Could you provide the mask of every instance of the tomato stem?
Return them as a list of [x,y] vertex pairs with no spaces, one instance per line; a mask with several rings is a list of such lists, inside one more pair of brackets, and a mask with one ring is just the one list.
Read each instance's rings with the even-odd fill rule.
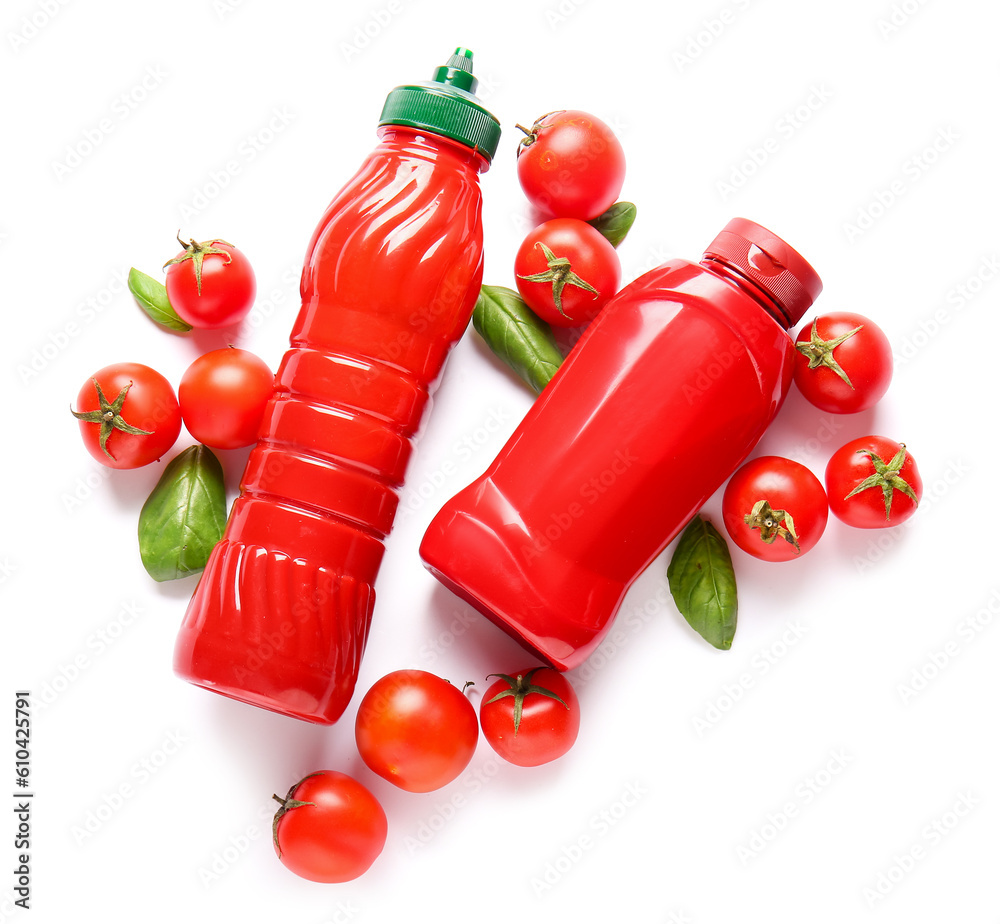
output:
[[537,273],[525,275],[518,274],[518,278],[526,281],[551,284],[553,302],[557,310],[564,316],[568,316],[562,307],[562,295],[564,288],[569,284],[593,293],[594,298],[598,298],[599,291],[573,271],[571,261],[566,257],[556,257],[553,251],[541,240],[535,242],[535,247],[541,249],[547,263],[547,270]]
[[131,381],[122,388],[113,402],[109,402],[96,378],[92,380],[97,392],[100,408],[86,412],[71,411],[76,418],[84,422],[96,423],[100,425],[99,438],[100,447],[109,458],[114,459],[106,444],[112,432],[116,429],[131,435],[150,435],[153,431],[142,430],[126,422],[120,414],[128,392],[132,385]]
[[887,523],[890,519],[890,510],[894,491],[899,490],[917,504],[918,498],[909,483],[898,474],[906,458],[906,444],[900,444],[900,449],[887,464],[874,451],[859,448],[855,453],[866,455],[873,465],[875,472],[862,481],[846,496],[845,500],[863,491],[876,487],[882,489]]
[[499,678],[508,683],[508,689],[503,690],[482,705],[487,705],[509,696],[514,696],[514,734],[516,738],[521,720],[524,698],[531,693],[536,693],[554,699],[569,709],[569,705],[557,694],[551,690],[532,683],[531,679],[536,672],[543,669],[543,667],[535,667],[523,675],[519,674],[515,677],[505,674],[499,673],[487,675],[487,679],[494,677]]
[[201,285],[204,256],[215,254],[226,256],[225,264],[232,263],[232,254],[228,251],[214,247],[215,244],[222,244],[230,247],[234,247],[230,243],[221,239],[215,238],[201,242],[197,242],[192,238],[189,243],[185,243],[180,237],[180,232],[178,228],[177,239],[184,249],[183,253],[163,264],[164,269],[171,265],[182,263],[190,259],[193,264],[197,286],[198,295],[201,296]]

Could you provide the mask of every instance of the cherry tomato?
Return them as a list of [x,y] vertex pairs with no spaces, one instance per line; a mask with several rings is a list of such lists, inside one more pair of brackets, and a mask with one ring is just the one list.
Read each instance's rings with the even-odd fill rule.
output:
[[538,766],[564,755],[576,741],[580,724],[579,701],[570,683],[562,673],[551,668],[537,667],[512,674],[489,675],[499,679],[486,690],[480,709],[480,719],[485,739],[503,759],[520,766]]
[[620,261],[615,249],[603,235],[590,225],[577,219],[560,218],[544,222],[529,233],[520,246],[515,259],[515,270],[517,287],[526,304],[540,317],[555,326],[572,327],[591,321],[618,289],[621,275]]
[[892,350],[887,337],[876,324],[861,315],[849,312],[835,312],[819,316],[800,330],[796,338],[797,353],[794,369],[794,381],[808,401],[823,410],[834,413],[854,413],[873,407],[889,388],[893,370]]
[[922,481],[915,461],[904,445],[885,437],[872,435],[850,441],[835,452],[827,464],[825,478],[831,511],[843,522],[858,528],[878,528],[898,525],[908,519],[916,510],[922,495]]
[[525,134],[517,148],[517,169],[519,181],[528,199],[540,210],[553,216],[590,220],[601,214],[616,201],[622,188],[625,172],[625,159],[622,146],[608,125],[593,115],[577,110],[564,110],[549,113],[541,117],[528,129],[518,126]]
[[732,476],[723,494],[723,519],[730,537],[745,552],[765,561],[788,561],[798,558],[813,548],[824,532],[828,518],[828,501],[822,485],[810,470],[798,462],[777,456],[762,456],[748,462]]
[[183,374],[178,391],[180,407],[184,424],[195,439],[211,448],[232,449],[249,445],[256,441],[265,409],[273,390],[274,376],[267,364],[253,353],[230,347],[209,352],[196,359]]
[[187,245],[177,236],[184,250],[165,264],[167,298],[179,317],[194,328],[215,329],[233,325],[242,320],[252,306],[256,292],[255,275],[245,255],[232,245],[219,239],[197,242],[192,239]]
[[146,465],[158,459],[172,447],[180,432],[181,416],[177,398],[168,380],[154,369],[140,363],[117,363],[103,368],[94,374],[81,388],[77,398],[77,410],[72,412],[78,420],[85,446],[96,460],[113,469],[131,469]]
[[283,864],[298,876],[312,881],[329,883],[350,881],[362,875],[382,852],[387,836],[387,818],[381,805],[368,789],[348,775],[337,771],[319,771],[308,776],[292,786],[285,797],[273,796],[280,804],[272,824],[272,838],[276,853]]
[[386,675],[376,682],[362,699],[356,719],[355,732],[358,751],[369,768],[402,789],[412,792],[427,792],[438,789],[455,779],[471,761],[478,739],[478,723],[474,707],[460,689],[434,674],[420,670],[399,670]]

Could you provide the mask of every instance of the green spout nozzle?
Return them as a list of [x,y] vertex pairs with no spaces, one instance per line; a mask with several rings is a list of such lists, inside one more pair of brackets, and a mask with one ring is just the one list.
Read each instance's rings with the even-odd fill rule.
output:
[[473,75],[473,53],[469,48],[458,47],[445,64],[437,68],[432,77],[433,81],[474,93],[479,81]]

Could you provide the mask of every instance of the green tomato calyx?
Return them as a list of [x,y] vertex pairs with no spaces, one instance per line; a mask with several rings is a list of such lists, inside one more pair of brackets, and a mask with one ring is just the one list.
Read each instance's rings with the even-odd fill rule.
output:
[[548,269],[542,272],[526,275],[518,274],[518,278],[532,282],[551,284],[553,302],[557,310],[564,316],[568,317],[562,306],[562,295],[564,288],[568,285],[573,285],[591,292],[595,299],[599,294],[598,290],[585,280],[578,276],[572,269],[570,261],[567,257],[557,257],[549,247],[542,241],[535,241],[535,247],[541,250],[547,262]]
[[321,770],[308,775],[294,784],[283,799],[276,794],[272,794],[272,798],[279,803],[280,807],[274,815],[272,826],[272,837],[279,859],[282,852],[279,844],[277,831],[279,822],[283,816],[290,811],[303,806],[316,804],[312,802],[296,800],[294,794],[304,781],[314,776],[323,775]]
[[774,510],[766,499],[762,499],[755,502],[750,513],[744,516],[744,522],[752,529],[759,530],[760,539],[767,544],[771,544],[779,537],[784,539],[795,547],[796,553],[801,551],[791,514],[784,510]]
[[121,413],[127,394],[133,383],[131,381],[122,388],[113,402],[108,401],[97,379],[92,379],[93,383],[96,389],[100,405],[98,409],[86,412],[78,412],[71,409],[71,413],[80,421],[100,424],[99,441],[100,447],[107,456],[113,460],[115,458],[108,449],[106,444],[113,430],[119,430],[131,435],[150,435],[153,431],[143,430],[131,425],[124,420]]
[[533,676],[538,671],[544,668],[537,667],[532,669],[523,675],[519,674],[515,677],[500,673],[487,675],[487,679],[493,677],[501,679],[508,684],[508,689],[502,690],[483,704],[488,705],[506,697],[514,696],[514,736],[516,737],[521,722],[524,700],[527,695],[534,693],[548,697],[557,701],[569,709],[568,704],[553,691],[530,682]]
[[898,474],[906,458],[906,444],[900,444],[900,449],[887,464],[872,450],[863,449],[856,450],[856,453],[866,455],[873,465],[875,472],[862,481],[846,496],[845,500],[871,488],[881,488],[883,495],[887,523],[890,518],[890,511],[894,491],[899,490],[916,504],[920,503],[909,483]]
[[229,242],[216,238],[201,242],[197,242],[192,238],[187,244],[182,240],[178,229],[177,240],[184,249],[183,253],[165,263],[162,268],[192,260],[197,286],[197,292],[200,297],[201,289],[202,272],[204,257],[211,254],[222,255],[226,257],[225,264],[229,264],[232,260],[231,252],[215,247],[214,245],[223,244],[229,247],[234,247]]
[[795,345],[797,350],[808,359],[808,369],[814,369],[824,366],[832,371],[854,390],[854,386],[849,377],[833,355],[835,349],[863,328],[862,324],[836,338],[829,340],[824,340],[818,335],[817,326],[817,321],[813,320],[809,340],[798,341]]

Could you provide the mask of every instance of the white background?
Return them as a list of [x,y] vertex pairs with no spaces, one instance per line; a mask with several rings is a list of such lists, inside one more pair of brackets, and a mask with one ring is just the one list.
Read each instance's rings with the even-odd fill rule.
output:
[[[5,421],[1,659],[8,732],[2,767],[13,790],[13,691],[32,690],[32,920],[255,921],[391,921],[431,912],[440,920],[499,920],[514,912],[553,920],[674,922],[995,921],[1000,766],[996,734],[1000,597],[995,520],[997,223],[997,6],[984,0],[810,3],[799,0],[454,4],[434,0],[346,3],[184,0],[154,5],[116,0],[11,0],[0,18],[3,145],[0,216]],[[399,792],[362,766],[352,739],[357,697],[340,723],[327,729],[266,713],[186,685],[171,674],[172,642],[195,579],[159,586],[146,576],[137,554],[135,519],[163,466],[112,473],[86,455],[68,406],[91,373],[112,361],[145,361],[176,382],[195,355],[232,341],[278,365],[293,320],[299,267],[315,221],[375,143],[375,124],[388,89],[428,75],[459,44],[472,47],[485,101],[505,127],[499,154],[483,180],[487,282],[511,285],[513,254],[530,221],[514,172],[515,124],[566,106],[590,110],[615,126],[629,159],[623,197],[637,202],[639,219],[620,251],[625,281],[672,256],[695,258],[731,216],[752,217],[784,237],[816,266],[826,285],[818,308],[858,310],[885,327],[898,358],[894,384],[876,410],[841,419],[815,411],[794,392],[757,451],[792,456],[820,474],[834,448],[872,431],[907,442],[925,477],[925,502],[910,524],[883,532],[855,531],[833,520],[819,547],[797,562],[769,566],[734,550],[740,597],[739,628],[731,652],[715,652],[689,629],[664,593],[666,555],[631,590],[618,643],[572,674],[583,704],[580,741],[562,761],[530,772],[499,764],[483,740],[468,771],[449,788],[425,796]],[[452,355],[414,459],[377,588],[379,601],[358,691],[391,669],[419,666],[460,682],[532,663],[516,645],[437,585],[416,557],[422,530],[442,502],[484,469],[529,406],[532,395],[493,360],[471,329]],[[364,878],[338,887],[301,881],[281,867],[268,840],[273,794],[318,768],[345,769],[370,786],[388,812],[386,851]],[[186,237],[231,239],[254,261],[258,304],[241,330],[179,337],[149,323],[120,284],[130,265],[152,274],[175,252],[178,226]],[[14,814],[3,807],[0,920],[13,920]],[[247,451],[222,453],[233,493]]]

